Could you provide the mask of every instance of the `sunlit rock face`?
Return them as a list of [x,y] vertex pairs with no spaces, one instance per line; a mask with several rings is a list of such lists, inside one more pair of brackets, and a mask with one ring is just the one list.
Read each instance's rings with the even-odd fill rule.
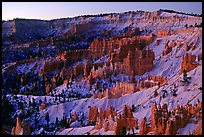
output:
[[45,72],[50,72],[55,70],[56,69],[64,67],[63,66],[63,62],[60,60],[56,59],[52,59],[52,60],[45,61],[45,64],[43,68]]
[[17,116],[16,122],[16,126],[12,128],[11,136],[12,135],[31,135],[31,132],[29,123],[28,123],[23,119],[21,123],[21,121]]
[[132,112],[130,107],[126,105],[125,105],[123,109],[123,114],[121,115],[122,114],[117,115],[117,111],[115,111],[112,107],[108,107],[106,110],[102,111],[102,108],[100,108],[100,112],[98,113],[97,114],[95,109],[91,108],[89,112],[89,116],[91,116],[93,114],[93,110],[95,111],[96,117],[96,124],[94,128],[98,130],[102,129],[102,128],[106,131],[113,131],[118,135],[122,134],[122,130],[124,127],[127,131],[127,129],[138,128],[138,124],[137,120],[135,120]]
[[172,47],[168,46],[168,43],[166,43],[165,46],[165,50],[163,52],[163,56],[166,55],[172,51]]
[[199,65],[195,62],[196,60],[196,56],[191,54],[186,54],[186,55],[182,57],[181,67],[180,74],[182,74],[185,69],[187,73],[188,72],[191,70],[192,70],[198,66]]
[[[168,108],[167,104],[163,104],[161,108],[161,105],[159,104],[158,106],[155,102],[153,105],[151,111],[151,119],[150,121],[151,127],[148,127],[144,119],[141,121],[140,126],[142,127],[140,130],[140,134],[146,134],[151,131],[155,133],[153,134],[161,135],[165,134],[166,135],[172,135],[176,134],[179,128],[182,128],[186,126],[186,125],[192,117],[194,117],[196,114],[200,116],[199,112],[202,106],[202,103],[200,102],[196,105],[198,106],[193,107],[192,104],[188,104],[184,106],[181,106],[179,105],[171,111],[168,111],[167,106]],[[195,130],[195,135],[198,131]]]
[[88,122],[91,123],[95,123],[97,119],[98,113],[98,108],[96,107],[90,107],[89,109]]
[[124,71],[125,74],[130,75],[133,73],[135,75],[140,75],[144,74],[144,73],[149,71],[152,70],[153,66],[154,54],[154,52],[150,50],[143,50],[143,51],[135,49],[137,50],[133,51],[129,51],[127,56],[124,60],[124,68],[127,68]]
[[120,115],[118,116],[117,121],[117,125],[115,131],[116,134],[122,134],[121,132],[123,129],[124,127],[127,131],[129,129],[136,128],[138,127],[138,123],[136,119],[135,121],[135,118],[134,118],[131,110],[130,107],[125,105],[123,111],[124,112],[122,116]]
[[113,98],[119,98],[124,95],[127,94],[131,94],[135,92],[136,92],[136,87],[134,83],[120,82],[116,82],[116,84],[117,85],[113,86],[112,90],[110,90],[107,88],[106,90],[99,93],[96,93],[92,96],[95,98],[102,98],[106,97],[110,99]]

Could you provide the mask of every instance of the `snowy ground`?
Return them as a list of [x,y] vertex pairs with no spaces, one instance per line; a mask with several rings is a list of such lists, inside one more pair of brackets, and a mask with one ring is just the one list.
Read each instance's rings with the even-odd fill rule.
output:
[[[9,94],[6,96],[15,107],[16,110],[18,106],[19,101],[23,102],[26,108],[32,108],[29,105],[29,100],[33,103],[33,97],[39,108],[40,107],[39,100],[44,101],[46,96],[47,104],[47,108],[43,110],[39,110],[37,114],[38,124],[41,125],[46,125],[45,115],[49,112],[50,119],[49,123],[55,123],[56,118],[62,120],[64,115],[67,119],[76,112],[78,117],[82,117],[82,113],[84,113],[83,125],[84,124],[88,126],[83,127],[82,127],[79,121],[73,122],[70,127],[60,131],[56,131],[46,132],[46,134],[67,135],[87,135],[87,131],[92,135],[115,135],[114,131],[109,131],[105,132],[104,129],[98,130],[94,129],[94,126],[89,126],[87,125],[87,121],[89,110],[89,106],[95,106],[104,110],[111,106],[116,110],[118,114],[122,112],[124,105],[129,105],[130,107],[134,104],[137,108],[133,114],[135,119],[137,118],[140,123],[143,117],[147,117],[148,122],[151,118],[151,110],[153,103],[162,104],[166,103],[168,107],[168,111],[170,111],[178,105],[185,105],[188,103],[195,105],[198,100],[202,101],[202,91],[198,88],[202,87],[202,61],[198,62],[200,65],[186,74],[191,78],[189,84],[185,84],[180,81],[184,78],[179,74],[180,71],[182,56],[188,53],[198,56],[199,53],[202,53],[202,35],[197,35],[196,33],[185,33],[178,35],[174,35],[160,38],[160,44],[156,47],[154,42],[147,46],[147,48],[152,49],[155,54],[154,66],[152,70],[140,76],[135,76],[137,80],[146,77],[147,74],[159,76],[165,76],[168,78],[168,82],[156,91],[160,94],[156,97],[153,97],[153,93],[159,86],[155,86],[132,94],[127,94],[119,98],[115,99],[101,98],[103,99],[95,98],[66,98],[64,103],[62,96],[60,100],[55,101],[55,97],[50,95],[44,96],[22,95],[18,95],[16,100],[13,95]],[[94,90],[94,85],[90,87],[86,79],[79,81],[73,81],[71,85],[68,87],[64,84],[53,89],[53,94],[58,95],[64,92],[66,96],[71,93],[76,94],[80,94],[84,96],[88,94],[93,94]],[[16,63],[7,63],[2,66],[2,74],[11,67],[15,66],[18,74],[27,73],[34,69],[34,73],[36,73],[40,70],[44,63],[42,60],[30,63],[22,64],[16,67]],[[175,30],[178,24],[170,23],[161,23],[156,22],[152,23],[143,23],[144,16],[142,14],[140,22],[137,23],[136,27],[145,28],[153,28],[152,32],[159,28],[168,28],[172,25]],[[107,87],[111,89],[113,86],[116,80],[128,82],[130,81],[130,77],[123,74],[119,74],[116,76],[111,76],[113,83],[109,83],[109,78],[99,81],[107,84]],[[182,47],[175,46],[169,54],[162,56],[162,51],[163,53],[165,43],[169,40],[169,44],[173,41],[181,40],[183,43]],[[177,134],[190,134],[196,128],[200,121],[197,124],[189,123],[183,128],[179,129]],[[184,46],[186,42],[192,42],[196,40],[197,36],[198,36],[198,41],[195,46],[195,50],[186,51]],[[95,61],[95,63],[103,62],[107,62],[108,54]],[[117,31],[131,25],[128,23],[117,25],[117,29]],[[34,114],[31,114],[31,118],[28,118],[32,127],[34,124]],[[31,134],[40,134],[43,130],[43,128],[38,128]],[[172,96],[172,91],[176,84],[177,96]],[[167,90],[167,96],[163,99],[163,90]],[[14,112],[14,116],[22,112],[18,110]],[[170,14],[164,12],[161,16],[169,16]],[[140,15],[135,15],[133,19],[137,19]],[[182,26],[184,26],[186,22],[181,22]],[[101,17],[96,17],[97,20],[101,20]],[[90,17],[86,21],[94,19]],[[112,24],[108,26],[110,27],[116,25]],[[80,19],[76,21],[80,24]],[[138,133],[139,133],[139,130],[134,130]],[[108,20],[108,17],[103,17]]]
[[[194,105],[196,104],[198,99],[202,102],[202,92],[198,88],[202,86],[202,81],[201,83],[202,75],[202,67],[198,65],[198,67],[191,71],[187,73],[191,78],[191,83],[187,85],[182,86],[178,86],[177,97],[172,96],[170,92],[173,87],[173,83],[179,85],[182,76],[176,76],[170,79],[166,87],[162,87],[158,89],[159,96],[155,98],[151,97],[151,96],[156,88],[157,90],[157,86],[141,91],[131,94],[125,95],[117,99],[106,99],[108,98],[99,99],[87,98],[64,103],[60,103],[55,105],[50,105],[44,110],[40,110],[38,118],[40,122],[39,124],[46,124],[45,118],[45,114],[48,112],[50,116],[50,123],[55,122],[56,116],[60,121],[63,116],[69,117],[71,111],[72,116],[77,111],[77,115],[81,116],[83,111],[87,119],[89,110],[88,106],[95,106],[98,108],[102,107],[103,111],[110,106],[114,107],[117,112],[122,112],[123,106],[127,105],[131,106],[133,104],[136,106],[138,106],[134,114],[133,112],[134,117],[141,121],[143,117],[147,117],[149,121],[151,117],[151,108],[154,102],[162,104],[167,103],[169,112],[178,105],[184,105],[188,102]],[[72,130],[72,132],[67,133],[69,129],[66,129],[67,131],[60,132],[59,134],[79,134],[77,133],[85,134],[84,132],[85,126],[81,129],[79,128]],[[28,96],[30,99],[34,97],[37,103],[40,99],[44,101],[44,96]],[[160,91],[164,89],[168,91],[168,95],[160,100],[160,96],[162,96],[162,91]],[[46,96],[47,100],[50,100],[54,102],[54,97]],[[23,100],[28,101],[27,97],[19,94],[18,97],[23,96]],[[96,134],[107,134],[101,131]],[[31,125],[32,125],[34,121],[31,121]]]

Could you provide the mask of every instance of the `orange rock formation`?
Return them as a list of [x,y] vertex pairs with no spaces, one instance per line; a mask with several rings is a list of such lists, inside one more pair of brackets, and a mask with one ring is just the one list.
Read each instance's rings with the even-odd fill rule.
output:
[[196,56],[191,54],[186,54],[186,55],[182,57],[181,67],[180,74],[182,74],[185,69],[188,73],[190,70],[192,70],[198,66],[198,64],[196,64],[195,59],[196,61]]

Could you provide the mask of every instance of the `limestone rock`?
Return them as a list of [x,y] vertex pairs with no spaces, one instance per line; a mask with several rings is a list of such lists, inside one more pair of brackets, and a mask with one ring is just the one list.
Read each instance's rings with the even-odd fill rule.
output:
[[44,110],[46,107],[46,105],[43,101],[41,104],[41,110]]
[[11,135],[31,135],[30,124],[23,119],[21,123],[21,121],[17,116],[16,122],[16,126],[12,128]]
[[88,121],[89,125],[91,123],[96,123],[97,118],[98,114],[98,108],[96,107],[90,107],[89,110]]
[[195,63],[196,57],[195,55],[190,54],[186,54],[186,55],[182,57],[181,67],[180,74],[182,74],[185,69],[187,73],[188,72],[191,70],[192,70],[198,66],[199,65]]
[[172,51],[172,47],[169,47],[167,42],[165,45],[165,48],[162,54],[163,56],[166,55]]
[[74,116],[74,120],[75,122],[78,118],[78,117],[75,111]]

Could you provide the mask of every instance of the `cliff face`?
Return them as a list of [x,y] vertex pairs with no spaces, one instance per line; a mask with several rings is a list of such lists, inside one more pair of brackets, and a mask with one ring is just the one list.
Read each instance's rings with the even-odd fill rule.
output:
[[181,128],[185,127],[186,124],[191,121],[190,119],[196,115],[199,115],[198,118],[200,116],[199,112],[200,111],[202,106],[202,102],[199,102],[196,106],[192,106],[192,104],[188,104],[184,106],[182,106],[178,105],[176,108],[169,112],[168,111],[167,106],[168,108],[167,104],[163,104],[162,107],[160,105],[154,104],[152,107],[151,114],[152,112],[151,124],[151,128],[150,128],[147,130],[143,121],[142,120],[140,125],[144,127],[140,133],[142,134],[146,134],[151,131],[152,131],[157,135],[161,135],[163,134],[168,135],[172,135],[176,134],[178,129]]
[[51,72],[56,69],[59,69],[63,67],[63,62],[61,60],[54,59],[46,61],[44,66],[43,67],[44,71],[47,72]]
[[90,107],[89,109],[88,122],[89,124],[94,123],[96,123],[97,118],[98,114],[98,108],[96,107]]
[[125,127],[126,131],[129,129],[138,128],[138,121],[136,120],[135,119],[132,112],[130,107],[126,105],[125,105],[123,109],[123,113],[122,117],[119,113],[119,116],[117,118],[117,125],[115,131],[116,135],[118,135],[122,134],[123,127],[124,129]]
[[172,47],[168,46],[168,43],[166,43],[165,46],[165,48],[163,52],[163,56],[166,55],[172,51]]
[[[142,49],[147,45],[153,42],[154,37],[150,36],[132,36],[134,37],[124,38],[118,38],[120,37],[115,38],[111,38],[107,40],[103,39],[102,40],[96,39],[93,41],[89,48],[89,51],[92,51],[95,56],[97,56],[94,54],[100,54],[100,56],[104,55],[109,53],[110,55],[110,61],[114,62],[117,61],[121,61],[126,57],[129,50],[138,49]],[[116,55],[113,53],[114,49],[118,49],[119,48],[120,50],[118,55]]]
[[48,35],[49,34],[46,34],[49,28],[48,27],[48,22],[39,20],[35,20],[21,19],[16,19],[14,20],[2,23],[2,37],[5,38],[11,38],[12,41],[20,41],[18,40],[26,41],[30,39],[31,40],[40,39],[37,37],[44,37]]
[[123,109],[123,114],[121,115],[122,114],[117,115],[117,111],[113,110],[115,109],[111,107],[109,107],[105,110],[103,112],[101,107],[99,114],[97,108],[93,107],[91,107],[89,113],[89,117],[94,116],[94,122],[96,118],[96,122],[95,129],[100,130],[102,128],[104,128],[105,131],[113,131],[117,134],[115,135],[121,135],[122,133],[122,129],[125,128],[126,130],[134,128],[138,128],[138,121],[134,119],[134,117],[130,107],[126,105],[125,105]]
[[[65,34],[71,36],[75,34],[80,35],[84,35],[97,37],[93,34],[98,34],[102,36],[106,36],[118,34],[120,32],[125,32],[120,36],[136,35],[140,29],[141,30],[155,27],[152,25],[146,25],[150,23],[155,23],[159,22],[160,23],[157,27],[157,31],[153,29],[153,33],[158,35],[159,38],[165,36],[175,34],[174,30],[169,30],[166,23],[171,22],[179,23],[180,25],[184,26],[185,24],[194,25],[195,23],[199,24],[203,21],[201,17],[189,16],[182,16],[182,14],[178,14],[173,16],[167,12],[161,11],[151,12],[137,11],[139,12],[119,13],[113,14],[109,14],[102,16],[84,16],[72,18],[57,19],[48,21],[41,20],[25,19],[15,19],[10,21],[6,21],[2,22],[2,38],[7,40],[11,39],[17,42],[24,41],[28,41],[39,40],[45,37],[61,35],[60,37]],[[143,26],[139,28],[135,26]],[[145,25],[144,25],[144,22],[148,22]],[[124,33],[129,32],[126,34]]]
[[198,64],[194,61],[196,60],[196,56],[195,55],[187,54],[186,55],[182,57],[181,67],[180,74],[182,74],[185,69],[187,73],[188,72],[191,70],[192,70],[198,66]]
[[23,119],[21,123],[21,121],[17,116],[16,122],[16,126],[12,128],[11,136],[12,135],[31,135],[31,132],[29,123],[28,123]]
[[137,87],[136,88],[140,90],[140,89],[149,88],[157,85],[160,86],[164,85],[168,80],[166,77],[160,76],[153,76],[155,75],[150,76],[148,75],[146,80],[138,80],[137,83]]
[[113,98],[119,98],[124,95],[127,94],[131,94],[135,92],[136,92],[136,88],[134,84],[134,83],[118,82],[117,81],[115,86],[113,86],[112,90],[106,89],[107,90],[100,92],[102,93],[96,93],[92,96],[95,98],[102,98],[106,97],[110,99]]
[[125,74],[130,75],[133,73],[133,75],[140,75],[144,74],[144,73],[149,71],[153,68],[154,52],[150,50],[137,50],[133,51],[129,51],[129,52],[127,56],[124,60],[124,68],[127,68],[125,69],[124,70]]

